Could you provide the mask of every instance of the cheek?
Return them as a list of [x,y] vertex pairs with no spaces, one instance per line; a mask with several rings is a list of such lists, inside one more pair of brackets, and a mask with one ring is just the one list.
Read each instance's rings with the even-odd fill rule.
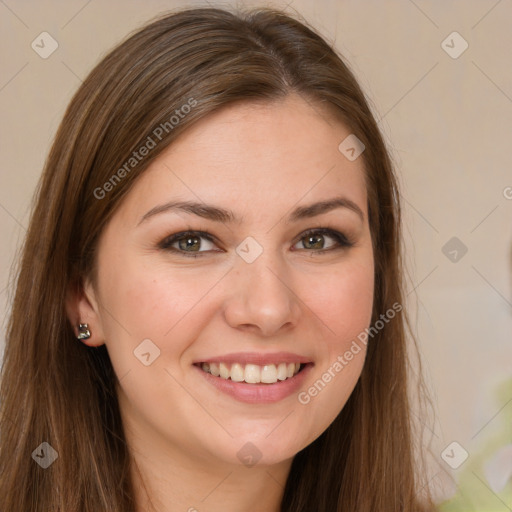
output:
[[321,320],[326,327],[329,334],[327,342],[330,352],[341,350],[361,333],[370,324],[373,305],[374,283],[372,258],[365,261],[359,261],[345,265],[334,271],[324,275],[313,289],[313,293],[308,292],[310,298],[308,304]]
[[[145,418],[150,418],[156,428],[168,433],[168,418],[189,417],[195,405],[184,398],[183,389],[179,382],[183,382],[184,374],[180,364],[183,353],[187,350],[209,319],[209,311],[205,310],[202,300],[220,277],[206,273],[194,275],[186,269],[181,272],[161,264],[146,265],[140,259],[108,267],[108,271],[100,276],[102,301],[106,307],[102,318],[109,356],[120,383],[121,395],[126,410],[132,410],[132,414],[141,414]],[[146,353],[150,354],[146,359],[147,366],[143,360]]]
[[[356,264],[349,267],[337,281],[337,287],[334,283],[329,290],[329,295],[332,299],[325,306],[330,324],[335,334],[327,340],[327,346],[330,375],[341,375],[334,386],[340,386],[344,389],[353,387],[358,379],[363,366],[366,352],[366,346],[361,340],[361,333],[364,333],[370,324],[372,315],[374,288],[373,265],[369,264]],[[326,375],[326,379],[330,378]]]
[[308,305],[327,328],[323,330],[324,334],[318,348],[320,357],[316,369],[316,379],[307,387],[302,390],[298,397],[299,403],[308,410],[310,441],[320,435],[342,410],[358,380],[364,365],[367,346],[358,338],[370,324],[373,305],[374,282],[373,273],[373,260],[369,258],[342,267],[339,271],[330,273],[329,278],[324,278],[324,285],[316,288],[316,293],[310,295]]
[[106,306],[102,319],[106,341],[113,363],[119,367],[119,373],[134,365],[134,351],[146,339],[151,340],[158,348],[162,357],[157,363],[178,361],[181,355],[186,349],[202,326],[209,321],[210,310],[205,310],[202,301],[207,296],[208,292],[222,276],[222,272],[191,272],[191,269],[171,269],[163,263],[146,264],[139,259],[131,261],[127,259],[115,265],[103,266],[109,270],[100,275],[102,303]]
[[168,269],[163,264],[145,265],[140,259],[136,261],[126,261],[114,267],[110,266],[109,271],[103,277],[101,292],[105,302],[112,306],[112,311],[117,313],[118,324],[122,322],[128,331],[136,337],[153,335],[160,338],[170,331],[179,320],[184,317],[205,290],[207,283],[205,279],[189,279],[185,277],[186,273]]

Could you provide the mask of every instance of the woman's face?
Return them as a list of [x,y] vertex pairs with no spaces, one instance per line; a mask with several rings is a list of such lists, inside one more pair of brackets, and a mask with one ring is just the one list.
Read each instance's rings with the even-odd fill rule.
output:
[[124,426],[140,452],[179,455],[205,463],[272,464],[288,460],[318,437],[341,411],[358,379],[365,359],[364,344],[355,351],[353,341],[369,325],[373,303],[374,268],[362,157],[350,162],[337,147],[351,132],[324,112],[293,95],[278,103],[232,105],[197,123],[159,156],[136,182],[101,235],[97,257],[97,278],[94,285],[86,281],[86,298],[79,303],[81,320],[88,322],[93,333],[90,345],[105,343],[119,381],[118,392]]

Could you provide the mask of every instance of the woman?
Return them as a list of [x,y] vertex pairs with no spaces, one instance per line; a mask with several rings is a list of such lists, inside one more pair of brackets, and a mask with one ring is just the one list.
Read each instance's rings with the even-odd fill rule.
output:
[[219,9],[190,9],[157,19],[119,45],[98,64],[76,93],[61,123],[44,171],[22,257],[5,352],[1,390],[0,490],[4,511],[179,511],[416,511],[433,509],[428,494],[417,479],[407,391],[407,370],[400,253],[400,213],[396,183],[383,140],[355,78],[334,50],[308,27],[279,12],[266,9],[237,14]]

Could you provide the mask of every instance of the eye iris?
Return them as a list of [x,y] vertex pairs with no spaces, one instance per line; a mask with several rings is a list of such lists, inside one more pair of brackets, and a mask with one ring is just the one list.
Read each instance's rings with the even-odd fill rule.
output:
[[[196,236],[191,236],[187,237],[184,237],[178,240],[178,243],[181,250],[195,249],[199,249],[200,245],[200,238]],[[188,251],[191,252],[193,251]]]
[[322,235],[311,235],[306,237],[305,238],[306,241],[303,245],[307,248],[319,249],[323,248],[324,244],[324,240]]

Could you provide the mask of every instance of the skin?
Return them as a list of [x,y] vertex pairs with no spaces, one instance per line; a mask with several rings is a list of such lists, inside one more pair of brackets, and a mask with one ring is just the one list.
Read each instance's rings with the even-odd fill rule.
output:
[[[306,406],[298,402],[297,392],[273,404],[251,404],[238,401],[214,388],[191,364],[195,361],[234,352],[292,352],[307,357],[314,365],[300,391],[307,390],[351,345],[353,340],[369,325],[372,311],[374,265],[367,209],[367,199],[362,157],[350,162],[337,148],[350,131],[328,114],[294,94],[276,103],[246,103],[230,106],[207,117],[185,132],[172,146],[162,153],[136,182],[104,230],[99,242],[96,280],[85,279],[83,293],[68,304],[72,323],[88,322],[93,337],[84,342],[91,346],[106,345],[119,381],[118,394],[128,445],[137,465],[133,471],[139,510],[149,510],[149,496],[156,511],[260,512],[278,511],[293,456],[324,432],[343,407],[361,374],[365,353],[364,348]],[[148,211],[171,200],[199,201],[232,210],[240,222],[216,222],[189,213],[168,211],[140,220]],[[216,237],[216,243],[200,238],[202,256],[195,258],[160,248],[159,243],[172,234],[187,230],[203,230]],[[292,209],[339,195],[351,200],[362,210],[363,220],[352,209],[342,207],[291,223],[287,218]],[[306,229],[328,227],[345,234],[355,245],[331,250],[337,241],[329,235],[320,236],[320,249],[307,248]],[[252,263],[245,262],[234,250],[249,235],[261,245],[263,253]],[[143,339],[151,339],[161,353],[148,367],[141,363],[133,353]],[[249,441],[261,452],[261,458],[253,468],[242,464],[236,453]]]

